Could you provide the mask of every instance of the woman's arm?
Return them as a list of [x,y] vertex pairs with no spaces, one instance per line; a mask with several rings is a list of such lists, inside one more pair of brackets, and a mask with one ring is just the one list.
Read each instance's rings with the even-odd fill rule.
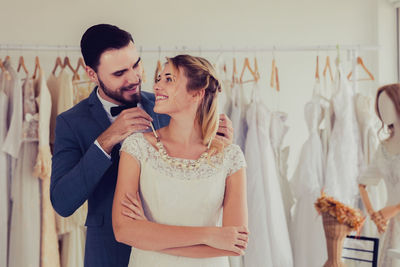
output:
[[237,241],[238,236],[243,236],[243,234],[239,234],[238,227],[226,227],[225,229],[214,227],[189,227],[164,225],[142,220],[133,220],[122,213],[128,211],[122,203],[126,194],[137,195],[139,185],[140,167],[139,163],[136,158],[127,153],[122,151],[120,159],[117,184],[114,198],[112,214],[113,228],[116,239],[118,241],[143,250],[154,250],[158,251],[170,248],[181,247],[185,247],[205,244],[223,249],[231,250],[235,250],[235,244],[241,243]]
[[[223,212],[223,226],[243,226],[247,229],[248,222],[246,178],[245,169],[243,168],[238,171],[226,179],[226,183]],[[248,238],[248,232],[247,230],[242,233],[246,233],[245,237],[240,239],[238,245],[236,245],[237,250],[235,252],[217,249],[215,248],[203,245],[168,249],[160,251],[164,253],[179,256],[198,258],[225,256],[235,256],[244,255],[244,252],[247,246]]]
[[366,185],[362,184],[359,184],[359,189],[362,201],[366,208],[367,212],[377,227],[378,228],[378,232],[381,233],[385,232],[386,228],[387,222],[388,221],[383,218],[381,211],[377,212],[375,212],[370,201],[368,193],[366,189]]
[[359,189],[361,198],[363,203],[366,208],[367,212],[370,216],[374,213],[374,210],[370,201],[368,193],[366,190],[366,185],[362,184],[359,184]]

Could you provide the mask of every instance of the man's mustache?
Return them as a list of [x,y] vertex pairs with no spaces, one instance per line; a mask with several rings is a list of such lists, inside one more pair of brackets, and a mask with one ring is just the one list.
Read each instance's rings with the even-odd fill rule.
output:
[[140,82],[133,84],[131,84],[127,86],[123,87],[121,87],[121,90],[130,90],[137,86],[139,86],[141,84],[141,80],[138,81]]

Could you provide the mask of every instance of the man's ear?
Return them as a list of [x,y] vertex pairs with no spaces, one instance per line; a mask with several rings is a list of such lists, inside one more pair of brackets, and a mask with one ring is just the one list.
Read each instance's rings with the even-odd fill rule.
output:
[[97,84],[98,84],[97,74],[96,73],[91,67],[87,66],[86,65],[85,70],[88,76],[91,80],[93,82]]

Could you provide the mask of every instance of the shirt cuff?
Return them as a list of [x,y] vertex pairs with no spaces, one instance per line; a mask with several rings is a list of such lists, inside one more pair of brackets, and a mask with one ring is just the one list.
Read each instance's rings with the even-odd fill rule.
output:
[[97,139],[96,139],[94,143],[107,157],[110,161],[111,160],[111,156],[103,150],[103,149],[98,142]]

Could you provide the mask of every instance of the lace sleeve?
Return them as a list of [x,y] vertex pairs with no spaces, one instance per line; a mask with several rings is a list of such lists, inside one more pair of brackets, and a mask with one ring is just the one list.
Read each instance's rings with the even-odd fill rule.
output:
[[142,159],[142,153],[140,143],[141,145],[141,139],[144,138],[141,133],[135,133],[129,136],[124,140],[120,150],[120,152],[122,151],[126,152],[137,159],[139,161],[143,160]]
[[358,178],[358,182],[359,184],[370,185],[376,185],[379,183],[380,179],[382,179],[383,175],[380,168],[380,163],[383,159],[382,143],[378,148],[373,157],[372,160],[369,165],[365,167],[361,174]]
[[225,155],[225,165],[227,168],[227,176],[229,176],[233,174],[242,168],[247,167],[244,155],[242,151],[238,145],[233,144],[226,148]]

